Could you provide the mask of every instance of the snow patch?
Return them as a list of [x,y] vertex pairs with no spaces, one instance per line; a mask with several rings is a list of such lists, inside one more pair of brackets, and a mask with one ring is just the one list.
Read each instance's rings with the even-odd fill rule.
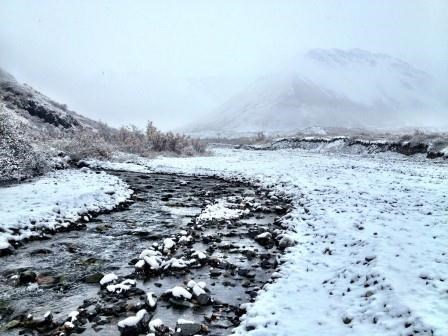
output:
[[235,219],[240,218],[244,213],[242,210],[229,208],[229,203],[223,199],[219,199],[215,204],[207,205],[205,209],[201,213],[198,217],[199,222],[200,221],[223,220]]
[[17,241],[40,235],[40,231],[44,229],[55,230],[62,227],[67,227],[70,223],[81,219],[86,213],[112,209],[117,205],[127,200],[133,194],[127,184],[118,178],[102,172],[98,174],[91,171],[66,170],[54,172],[31,182],[0,188],[0,198],[1,202],[0,213],[0,250],[10,247],[9,241],[13,240]]

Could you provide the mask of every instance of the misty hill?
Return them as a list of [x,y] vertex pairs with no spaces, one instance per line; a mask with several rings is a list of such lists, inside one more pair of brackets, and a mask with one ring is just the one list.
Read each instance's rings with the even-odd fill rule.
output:
[[166,153],[178,155],[193,155],[205,153],[205,145],[199,141],[184,135],[170,132],[164,133],[157,129],[152,123],[148,123],[144,130],[133,125],[117,128],[113,128],[104,123],[94,121],[69,110],[66,105],[56,102],[25,84],[20,84],[9,74],[0,68],[0,184],[13,180],[18,180],[42,174],[52,169],[61,169],[69,167],[82,165],[83,159],[111,159],[114,154],[123,157],[131,155],[152,156],[156,153]]
[[324,127],[365,128],[389,128],[422,126],[436,126],[428,124],[426,120],[448,122],[441,117],[441,106],[435,96],[433,82],[429,75],[400,60],[384,54],[376,54],[357,49],[347,51],[336,49],[327,50],[315,49],[298,58],[277,73],[261,78],[255,83],[223,104],[208,120],[198,123],[187,130],[191,133],[205,135],[228,135],[249,133],[263,131],[270,133],[292,132],[304,128],[316,126]]
[[35,131],[40,131],[44,129],[63,132],[68,129],[77,130],[88,128],[92,129],[98,128],[98,123],[94,121],[69,110],[66,105],[58,103],[27,85],[19,83],[15,78],[4,70],[0,69],[0,101],[7,108],[14,118],[16,118]]

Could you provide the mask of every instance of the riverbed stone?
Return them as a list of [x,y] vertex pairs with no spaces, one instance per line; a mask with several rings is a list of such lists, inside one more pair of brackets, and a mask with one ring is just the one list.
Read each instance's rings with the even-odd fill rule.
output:
[[29,283],[33,283],[36,282],[37,275],[36,272],[32,271],[24,271],[19,274],[19,276],[18,280],[20,285],[25,285]]
[[202,328],[201,324],[193,322],[179,322],[176,324],[175,335],[178,336],[192,336],[200,332]]
[[102,278],[103,278],[104,274],[99,272],[95,272],[95,273],[90,274],[84,277],[84,282],[94,284],[98,284]]

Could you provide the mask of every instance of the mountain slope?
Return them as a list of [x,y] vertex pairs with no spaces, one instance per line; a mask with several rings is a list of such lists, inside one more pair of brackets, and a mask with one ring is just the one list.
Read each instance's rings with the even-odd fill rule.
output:
[[38,131],[43,128],[48,128],[61,131],[68,129],[97,128],[97,122],[77,114],[67,109],[67,106],[56,102],[27,85],[17,82],[14,77],[0,68],[0,102],[17,118],[36,131]]
[[197,124],[188,130],[193,133],[206,134],[219,134],[244,133],[261,131],[272,132],[288,132],[312,126],[335,127],[381,127],[428,126],[427,120],[440,118],[440,107],[432,91],[433,84],[429,75],[395,58],[381,54],[375,54],[357,49],[346,51],[336,49],[328,50],[317,49],[299,57],[276,74],[264,77],[245,90],[222,105],[207,121]]
[[[83,152],[94,152],[90,149],[95,149],[96,153],[108,153],[104,151],[100,151],[102,143],[98,140],[99,128],[100,124],[68,110],[66,106],[55,102],[27,85],[18,83],[11,75],[0,69],[0,184],[35,176],[42,174],[53,168],[64,168],[72,158],[62,153]],[[66,152],[71,148],[75,149],[71,152]],[[82,143],[81,139],[88,139]]]

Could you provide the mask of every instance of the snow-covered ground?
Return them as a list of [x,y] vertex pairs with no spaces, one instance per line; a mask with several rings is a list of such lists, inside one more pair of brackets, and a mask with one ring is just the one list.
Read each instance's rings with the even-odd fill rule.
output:
[[131,196],[132,192],[125,183],[116,177],[105,173],[98,174],[86,168],[80,170],[71,170],[59,171],[33,181],[33,182],[0,188],[0,249],[5,249],[9,247],[9,240],[19,240],[40,234],[39,229],[46,228],[51,230],[66,226],[71,222],[75,221],[88,212],[96,212],[102,210],[111,209]]
[[214,157],[178,158],[161,158],[147,162],[148,168],[154,171],[211,174],[234,177],[248,178],[255,182],[286,192],[293,197],[295,208],[285,219],[299,244],[286,252],[276,281],[266,286],[255,302],[248,309],[241,326],[234,331],[239,335],[409,335],[417,332],[421,335],[448,335],[448,163],[401,156],[393,154],[372,156],[309,153],[301,150],[252,151],[217,149]]

